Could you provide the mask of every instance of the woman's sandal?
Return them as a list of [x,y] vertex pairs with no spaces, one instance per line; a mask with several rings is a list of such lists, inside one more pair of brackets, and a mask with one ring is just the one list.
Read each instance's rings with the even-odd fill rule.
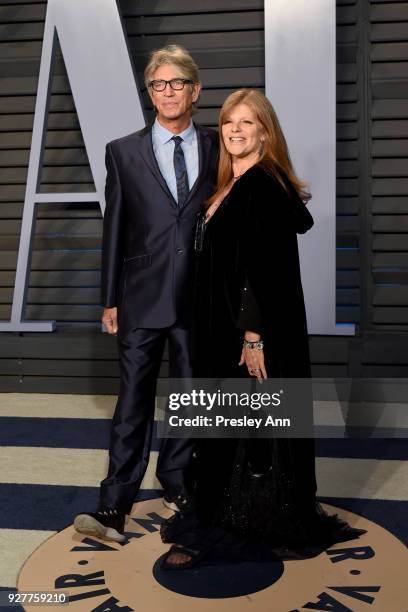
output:
[[[200,550],[178,545],[172,545],[168,552],[166,553],[161,565],[162,569],[167,570],[176,570],[189,569],[193,567],[199,563],[205,556],[209,552],[211,548],[210,546],[205,546]],[[187,561],[183,562],[177,562],[173,563],[168,561],[169,557],[175,553],[179,553],[186,556],[190,557]]]
[[[165,555],[162,562],[162,569],[169,570],[175,570],[188,569],[195,566],[206,557],[219,542],[225,538],[225,531],[220,528],[213,528],[211,532],[203,533],[192,542],[191,546],[189,545],[173,544],[169,550]],[[187,561],[179,563],[173,563],[169,562],[170,555],[178,553],[190,557]]]

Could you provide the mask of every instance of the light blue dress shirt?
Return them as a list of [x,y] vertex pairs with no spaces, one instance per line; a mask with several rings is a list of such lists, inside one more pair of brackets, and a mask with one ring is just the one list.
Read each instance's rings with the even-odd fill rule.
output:
[[181,146],[184,154],[190,191],[198,176],[199,169],[198,146],[196,130],[191,119],[189,126],[184,131],[179,134],[174,134],[160,124],[157,117],[152,128],[152,139],[153,149],[160,171],[166,182],[175,200],[177,201],[177,189],[173,158],[175,144],[172,139],[175,135],[180,136],[183,140]]

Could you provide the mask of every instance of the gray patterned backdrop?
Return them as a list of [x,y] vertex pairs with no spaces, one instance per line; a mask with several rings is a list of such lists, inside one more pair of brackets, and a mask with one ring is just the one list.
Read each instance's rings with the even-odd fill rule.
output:
[[[317,376],[405,377],[408,369],[408,1],[337,0],[337,322],[357,323],[356,337],[311,337],[313,372]],[[58,330],[52,334],[0,334],[0,391],[26,391],[84,393],[113,393],[117,391],[118,371],[114,339],[100,333],[99,278],[102,217],[97,205],[42,204],[38,217],[28,299],[27,318],[58,320]],[[139,80],[149,51],[169,43],[181,43],[190,50],[200,66],[204,88],[197,120],[206,125],[215,125],[220,104],[231,91],[241,86],[264,88],[263,0],[118,0]],[[0,319],[8,319],[10,313],[42,41],[46,1],[0,0]],[[58,53],[54,74],[41,187],[42,191],[93,191],[93,183],[62,56]],[[147,119],[153,115],[147,92],[143,92]],[[167,364],[164,360],[161,373],[166,376]]]

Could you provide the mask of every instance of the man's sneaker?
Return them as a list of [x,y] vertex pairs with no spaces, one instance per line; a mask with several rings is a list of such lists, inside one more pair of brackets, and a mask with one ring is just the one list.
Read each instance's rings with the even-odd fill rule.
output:
[[163,505],[167,508],[175,512],[179,512],[180,511],[178,505],[174,502],[169,497],[165,496],[163,498]]
[[193,505],[193,500],[184,492],[183,492],[174,497],[171,497],[167,495],[164,495],[163,500],[163,505],[167,508],[171,509],[175,512],[183,512],[181,513],[187,512],[192,509]]
[[77,515],[74,522],[74,528],[80,533],[93,536],[98,537],[104,540],[122,542],[126,540],[124,533],[125,515],[116,509],[101,506],[95,513],[82,513]]

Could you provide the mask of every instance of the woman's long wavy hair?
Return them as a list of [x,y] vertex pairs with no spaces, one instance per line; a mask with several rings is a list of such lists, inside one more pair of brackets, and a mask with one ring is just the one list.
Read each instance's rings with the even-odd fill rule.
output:
[[226,149],[222,136],[222,127],[230,112],[239,104],[247,104],[255,114],[265,133],[265,140],[260,149],[260,158],[258,163],[271,173],[282,185],[288,192],[288,180],[303,201],[309,200],[311,196],[305,183],[296,176],[291,162],[287,144],[275,112],[271,104],[264,94],[254,89],[241,89],[228,96],[221,109],[219,119],[220,154],[219,159],[218,174],[216,191],[207,202],[208,206],[218,199],[233,179],[232,158]]

